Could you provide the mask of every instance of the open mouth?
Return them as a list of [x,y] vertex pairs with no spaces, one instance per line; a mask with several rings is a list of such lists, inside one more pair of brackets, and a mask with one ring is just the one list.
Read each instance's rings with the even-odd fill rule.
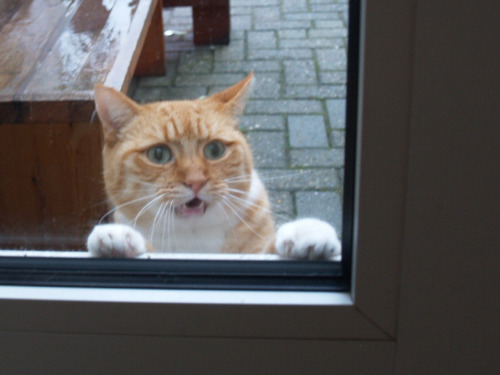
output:
[[202,216],[205,212],[207,205],[206,203],[198,198],[195,198],[175,208],[176,213],[182,216],[187,217],[198,216]]

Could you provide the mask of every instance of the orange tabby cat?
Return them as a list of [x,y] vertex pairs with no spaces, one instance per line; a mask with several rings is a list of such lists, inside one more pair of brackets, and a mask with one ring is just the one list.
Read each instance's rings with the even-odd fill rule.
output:
[[140,105],[113,89],[97,85],[95,92],[96,107],[103,126],[105,144],[103,152],[105,187],[112,204],[116,224],[97,225],[87,240],[89,251],[95,256],[135,257],[146,251],[171,252],[259,253],[276,252],[288,258],[327,258],[340,252],[340,245],[335,231],[329,224],[313,219],[304,219],[285,224],[276,235],[266,191],[254,168],[251,151],[245,137],[238,129],[238,116],[242,113],[253,82],[253,72],[247,78],[222,92],[203,99],[188,101],[169,101]]

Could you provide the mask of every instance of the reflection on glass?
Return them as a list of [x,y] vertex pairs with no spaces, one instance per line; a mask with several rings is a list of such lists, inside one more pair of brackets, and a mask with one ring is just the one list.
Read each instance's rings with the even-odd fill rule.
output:
[[[231,44],[225,47],[193,47],[191,8],[166,8],[163,13],[166,30],[174,30],[167,38],[168,71],[166,76],[137,79],[129,91],[133,101],[118,93],[102,87],[96,93],[98,113],[104,128],[104,178],[107,196],[112,208],[106,207],[102,196],[86,199],[99,215],[84,228],[88,233],[101,220],[88,241],[93,254],[103,256],[134,257],[148,251],[176,252],[273,253],[275,249],[275,227],[280,228],[277,236],[278,253],[287,258],[338,259],[340,244],[331,226],[341,235],[344,160],[347,24],[347,1],[287,2],[287,6],[249,6],[236,0],[231,2],[232,25]],[[104,191],[100,172],[88,181]],[[315,221],[295,221],[305,217],[315,217]],[[141,103],[169,101],[143,107]],[[195,100],[178,103],[169,102],[187,98]],[[106,226],[108,222],[122,223],[122,226]],[[80,129],[74,139],[83,139]],[[82,158],[83,163],[96,161],[89,158]],[[62,200],[64,190],[58,190]],[[81,242],[79,249],[86,250]]]

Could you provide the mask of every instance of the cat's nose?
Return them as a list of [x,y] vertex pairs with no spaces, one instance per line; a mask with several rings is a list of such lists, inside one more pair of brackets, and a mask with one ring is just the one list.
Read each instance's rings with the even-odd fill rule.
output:
[[191,165],[184,176],[184,185],[188,187],[196,194],[201,190],[208,180],[206,172],[199,166],[195,165]]
[[205,178],[204,180],[199,180],[189,181],[191,182],[186,181],[185,186],[189,187],[195,194],[196,196],[206,183],[207,182]]

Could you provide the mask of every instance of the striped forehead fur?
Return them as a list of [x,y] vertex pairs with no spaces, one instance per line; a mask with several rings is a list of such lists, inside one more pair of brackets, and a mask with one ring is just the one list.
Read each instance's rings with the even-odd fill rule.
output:
[[216,112],[209,104],[202,101],[178,101],[176,102],[168,102],[156,103],[148,105],[144,108],[147,118],[143,119],[148,123],[142,126],[152,127],[161,134],[165,141],[175,141],[181,139],[193,139],[206,140],[211,139],[216,135],[228,135],[234,131],[237,125],[234,117]]

